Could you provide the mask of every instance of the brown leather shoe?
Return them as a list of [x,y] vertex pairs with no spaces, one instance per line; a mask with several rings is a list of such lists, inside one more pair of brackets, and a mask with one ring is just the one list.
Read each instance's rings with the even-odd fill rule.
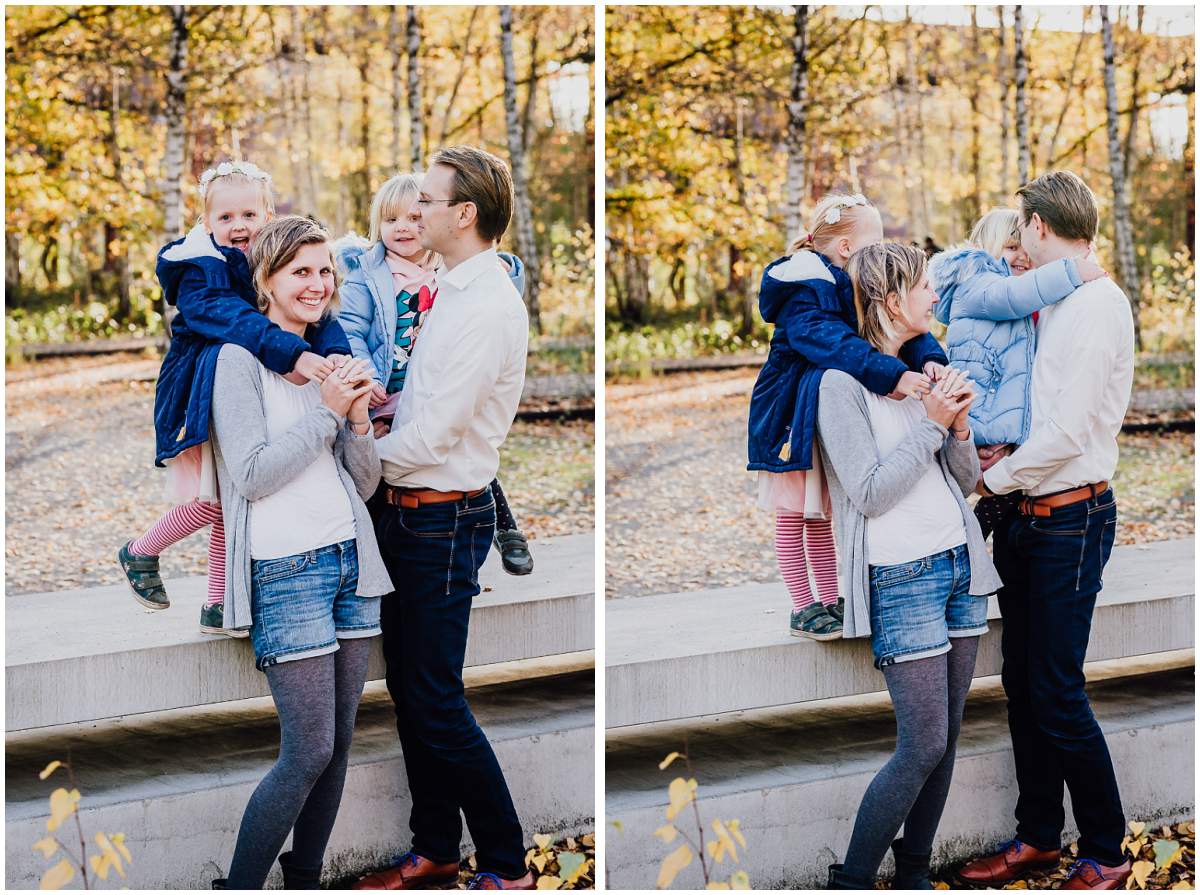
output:
[[459,870],[459,863],[437,863],[411,852],[402,855],[396,865],[379,872],[367,875],[352,884],[350,888],[356,890],[396,890],[441,888],[453,885],[457,881]]
[[520,878],[515,880],[508,880],[489,872],[481,872],[472,877],[468,884],[468,889],[510,889],[531,890],[535,889],[534,874],[530,871]]
[[1035,871],[1053,868],[1059,863],[1061,853],[1059,849],[1041,851],[1014,838],[1003,845],[997,853],[972,861],[960,868],[957,874],[960,881],[969,885],[986,886],[1013,881]]
[[1066,883],[1060,888],[1067,889],[1104,890],[1123,889],[1126,881],[1131,873],[1131,861],[1127,860],[1121,864],[1114,867],[1105,866],[1091,859],[1081,859],[1074,864]]

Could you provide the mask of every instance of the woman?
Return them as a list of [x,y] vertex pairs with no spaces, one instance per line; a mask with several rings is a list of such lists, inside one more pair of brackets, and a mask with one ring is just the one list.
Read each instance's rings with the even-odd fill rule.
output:
[[[986,631],[986,597],[1000,586],[975,518],[963,498],[974,490],[980,469],[967,415],[975,394],[964,372],[950,368],[925,397],[893,400],[871,393],[845,373],[831,369],[821,378],[818,424],[843,559],[841,589],[845,597],[844,637],[870,637],[876,665],[883,673],[897,714],[897,751],[871,782],[863,799],[844,863],[830,866],[829,888],[869,889],[890,842],[896,855],[897,872],[892,888],[928,889],[932,844],[950,784],[963,705],[973,672],[979,636]],[[936,296],[929,287],[923,251],[906,245],[880,244],[860,249],[848,263],[861,335],[880,351],[895,356],[906,341],[927,332]],[[891,842],[903,823],[904,839]]]
[[[214,881],[214,888],[260,889],[289,832],[293,833],[292,851],[280,857],[286,888],[318,888],[324,851],[339,807],[356,713],[366,675],[371,638],[379,634],[380,597],[394,589],[381,560],[364,499],[376,489],[381,469],[367,412],[371,383],[363,362],[350,360],[319,383],[271,372],[242,347],[229,343],[219,349],[212,405],[212,433],[227,536],[228,571],[227,626],[249,630],[258,668],[265,672],[281,722],[280,758],[252,795],[242,820],[228,879]],[[279,327],[300,336],[329,313],[338,296],[327,232],[309,219],[289,215],[264,226],[250,256],[261,310]]]

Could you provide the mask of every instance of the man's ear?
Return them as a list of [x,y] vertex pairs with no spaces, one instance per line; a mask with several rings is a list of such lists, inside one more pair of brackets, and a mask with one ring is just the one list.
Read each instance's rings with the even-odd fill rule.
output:
[[457,225],[459,229],[468,229],[474,226],[478,213],[476,204],[468,201],[458,204],[459,214]]
[[1047,229],[1046,225],[1044,221],[1036,211],[1030,215],[1030,223],[1034,228],[1039,239],[1044,239],[1046,235]]

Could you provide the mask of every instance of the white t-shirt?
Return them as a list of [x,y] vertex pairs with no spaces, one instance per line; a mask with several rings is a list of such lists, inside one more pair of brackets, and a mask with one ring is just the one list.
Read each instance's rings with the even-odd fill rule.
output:
[[[934,459],[914,487],[893,507],[881,515],[867,519],[867,558],[870,565],[889,565],[908,562],[953,548],[966,543],[966,532],[959,504],[946,481],[939,463]],[[886,458],[907,436],[913,427],[928,415],[919,399],[909,397],[899,402],[864,389],[879,457]]]
[[[281,489],[272,494],[250,503],[250,543],[252,559],[271,559],[289,556],[355,538],[356,531],[350,499],[339,476],[332,449],[327,447],[320,455]],[[301,386],[292,384],[276,373],[261,367],[268,441],[274,441],[280,438],[311,410],[321,403],[319,383],[311,382]]]

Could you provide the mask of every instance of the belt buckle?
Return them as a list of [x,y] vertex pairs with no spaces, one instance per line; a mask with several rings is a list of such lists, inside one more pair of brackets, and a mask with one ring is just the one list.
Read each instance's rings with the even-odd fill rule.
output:
[[1052,507],[1042,505],[1035,502],[1031,502],[1032,515],[1037,518],[1049,518],[1052,514]]

